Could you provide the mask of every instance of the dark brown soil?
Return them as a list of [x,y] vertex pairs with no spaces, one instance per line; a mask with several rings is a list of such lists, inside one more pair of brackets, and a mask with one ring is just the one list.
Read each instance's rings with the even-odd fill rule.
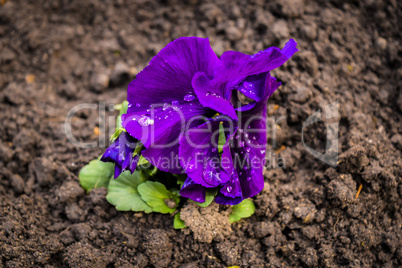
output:
[[[402,58],[400,25],[401,1],[345,1],[275,0],[268,3],[261,1],[213,1],[206,3],[196,0],[179,1],[75,0],[34,1],[8,0],[0,9],[0,267],[165,267],[225,267],[231,265],[249,267],[402,267],[402,122],[401,64]],[[273,147],[271,135],[268,144],[271,153],[277,151],[285,163],[286,169],[269,169],[265,172],[267,185],[263,192],[255,198],[256,214],[231,226],[233,230],[226,238],[203,244],[195,239],[192,233],[173,229],[173,218],[169,215],[117,212],[105,199],[105,189],[96,189],[88,195],[79,187],[78,172],[83,166],[103,152],[104,148],[80,149],[68,142],[64,130],[64,121],[68,111],[77,104],[106,102],[106,106],[122,102],[126,95],[126,85],[164,45],[175,38],[192,35],[207,37],[218,54],[231,49],[251,54],[272,45],[280,46],[289,38],[295,38],[301,50],[292,60],[274,73],[284,84],[269,101],[269,113],[274,120],[287,116],[278,122],[277,141]],[[302,123],[317,110],[336,100],[340,101],[339,166],[333,168],[319,161],[307,152],[301,141]],[[86,109],[78,112],[73,119],[73,132],[78,141],[97,141],[99,121],[97,109]],[[306,128],[305,139],[309,147],[325,150],[326,125],[322,123]],[[116,116],[115,112],[107,112],[105,117]],[[360,185],[363,189],[355,198]]]

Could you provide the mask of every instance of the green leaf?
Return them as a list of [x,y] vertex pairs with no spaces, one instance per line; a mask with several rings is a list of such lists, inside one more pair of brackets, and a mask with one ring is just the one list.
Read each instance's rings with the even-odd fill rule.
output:
[[93,160],[87,165],[82,168],[79,173],[79,180],[82,187],[88,192],[93,189],[103,187],[108,187],[109,182],[114,172],[114,163],[106,163],[96,159]]
[[253,202],[249,199],[246,199],[237,205],[232,206],[232,211],[229,216],[229,219],[231,223],[238,221],[242,218],[246,218],[251,216],[255,211],[255,207]]
[[175,195],[179,197],[182,196],[180,194],[180,190],[175,188],[172,188],[168,190],[173,193]]
[[226,141],[225,131],[223,126],[223,122],[220,122],[219,126],[219,130],[218,147],[218,151],[221,155],[223,151],[223,146],[225,145]]
[[156,174],[158,170],[157,167],[147,168],[145,167],[147,166],[141,166],[140,165],[139,170],[142,170],[144,174],[146,174],[148,178],[152,177]]
[[174,220],[174,229],[180,229],[187,228],[187,227],[184,222],[184,220],[183,222],[180,218],[180,211],[179,213],[175,215]]
[[145,148],[141,141],[138,141],[135,149],[133,155],[135,155],[140,154],[143,149]]
[[144,165],[149,164],[149,161],[146,159],[141,155],[138,161],[138,164],[136,165]]
[[178,184],[180,189],[182,188],[187,177],[187,175],[177,174],[173,174],[177,179],[177,184]]
[[216,188],[209,188],[211,189],[207,189],[205,199],[206,200],[202,203],[196,202],[195,201],[193,202],[202,207],[207,207],[213,200],[216,194],[218,189]]
[[116,130],[113,134],[110,139],[111,142],[114,142],[119,136],[123,131],[127,131],[123,128],[121,126],[118,130],[117,128]]
[[147,213],[152,212],[152,208],[147,205],[141,197],[138,191],[138,186],[146,181],[145,177],[141,172],[135,171],[132,175],[129,171],[125,171],[117,178],[110,181],[108,188],[108,193],[106,197],[109,203],[115,206],[118,211],[143,211]]
[[[151,207],[154,212],[167,213],[173,213],[178,205],[180,201],[178,197],[171,192],[167,190],[165,186],[162,183],[150,181],[146,181],[138,186],[138,191],[144,201]],[[173,205],[172,207],[168,207],[167,203],[172,203]]]
[[122,123],[121,116],[127,112],[128,106],[128,101],[124,101],[122,104],[118,105],[115,106],[116,111],[117,109],[119,110],[119,114],[116,120],[116,129],[120,129],[122,127]]

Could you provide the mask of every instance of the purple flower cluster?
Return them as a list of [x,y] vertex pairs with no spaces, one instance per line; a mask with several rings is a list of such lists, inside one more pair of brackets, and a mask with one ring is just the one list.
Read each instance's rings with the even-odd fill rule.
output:
[[[141,141],[145,148],[141,153],[149,162],[161,170],[177,174],[185,173],[187,178],[180,192],[184,196],[198,202],[204,202],[207,188],[216,188],[218,192],[215,201],[220,204],[236,205],[244,199],[253,196],[261,191],[264,185],[263,168],[265,162],[266,136],[266,119],[267,99],[281,84],[270,75],[270,71],[284,64],[297,50],[295,40],[290,40],[282,50],[272,47],[252,55],[231,51],[225,52],[219,59],[210,47],[208,39],[193,37],[184,37],[171,42],[154,57],[149,64],[128,86],[128,97],[129,107],[126,114],[122,115],[122,124],[127,132],[123,132],[126,140],[128,135],[134,140]],[[133,157],[134,148],[124,149],[117,145],[121,140],[116,140],[107,150],[102,160],[116,162],[117,174],[126,169],[133,170],[137,158]],[[171,155],[178,156],[173,162]]]

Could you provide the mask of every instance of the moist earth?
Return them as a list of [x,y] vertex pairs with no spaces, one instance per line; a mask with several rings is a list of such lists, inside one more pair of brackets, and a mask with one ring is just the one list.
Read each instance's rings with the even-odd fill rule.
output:
[[[232,265],[243,267],[402,267],[402,261],[402,149],[401,34],[397,26],[402,15],[400,1],[313,1],[305,0],[241,1],[153,0],[133,1],[117,0],[113,1],[79,0],[32,1],[10,0],[0,2],[0,244],[0,267],[226,267]],[[273,73],[283,84],[270,98],[268,108],[270,127],[267,139],[269,164],[264,172],[266,185],[263,192],[253,198],[257,209],[253,216],[234,224],[223,235],[199,239],[202,229],[174,230],[172,215],[119,212],[105,201],[106,189],[96,189],[87,194],[77,182],[80,168],[104,152],[116,113],[110,105],[122,102],[126,96],[126,86],[157,52],[172,40],[182,36],[209,37],[212,48],[219,55],[228,50],[255,53],[270,46],[282,46],[290,38],[296,38],[300,51],[294,58]],[[303,143],[321,153],[326,152],[327,125],[339,122],[338,161],[335,167],[322,162],[308,152]],[[78,111],[71,119],[72,133],[78,142],[96,142],[99,146],[88,148],[79,148],[70,143],[65,134],[64,122],[70,109],[81,103],[96,105]],[[337,118],[328,118],[301,129],[307,118],[335,101],[339,112]]]

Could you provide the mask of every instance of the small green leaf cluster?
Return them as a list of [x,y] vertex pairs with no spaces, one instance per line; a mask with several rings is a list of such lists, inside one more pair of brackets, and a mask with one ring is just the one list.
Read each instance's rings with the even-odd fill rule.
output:
[[149,213],[151,212],[172,213],[176,210],[180,201],[178,194],[168,190],[162,183],[155,181],[148,180],[146,173],[142,170],[137,170],[132,174],[128,171],[123,172],[118,178],[113,179],[113,175],[114,165],[109,163],[105,163],[98,160],[93,160],[80,171],[79,177],[81,186],[88,192],[93,189],[103,187],[107,188],[108,192],[106,198],[108,202],[115,206],[118,211],[133,211]]

